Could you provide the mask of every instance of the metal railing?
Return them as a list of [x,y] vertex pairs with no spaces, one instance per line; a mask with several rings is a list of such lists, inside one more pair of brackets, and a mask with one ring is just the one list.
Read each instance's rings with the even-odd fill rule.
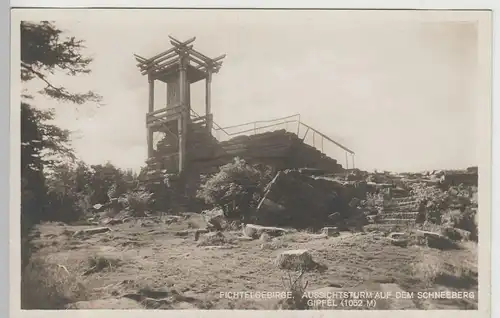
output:
[[[252,135],[279,130],[281,129],[295,134],[305,143],[319,150],[321,153],[326,154],[325,147],[325,141],[334,147],[343,151],[345,155],[345,169],[355,168],[355,152],[329,137],[325,134],[310,126],[301,121],[300,113],[294,115],[268,120],[253,121],[237,125],[222,127],[212,120],[212,131],[215,138],[220,141],[225,141],[238,136],[245,135]],[[208,116],[201,116],[195,111],[191,109],[191,118],[194,123],[202,123],[207,121]],[[164,110],[148,114],[151,115],[159,115],[163,118],[168,117]],[[175,112],[179,110],[176,108],[171,111]],[[335,152],[332,148],[329,152]],[[311,137],[309,141],[308,137]]]
[[[268,120],[253,121],[237,125],[222,127],[214,122],[212,128],[215,138],[220,141],[224,141],[242,135],[253,135],[282,129],[289,132],[295,133],[302,141],[319,150],[325,155],[325,140],[330,144],[341,150],[345,153],[345,169],[355,168],[355,152],[309,125],[306,124],[301,121],[300,113],[294,115]],[[196,118],[201,118],[193,109],[192,112]],[[306,140],[310,133],[312,141]],[[302,137],[300,132],[305,131]]]

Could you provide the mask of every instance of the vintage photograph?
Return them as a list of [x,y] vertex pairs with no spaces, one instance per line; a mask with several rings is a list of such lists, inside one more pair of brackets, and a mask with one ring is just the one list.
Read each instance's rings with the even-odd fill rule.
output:
[[484,133],[490,109],[478,96],[485,82],[479,70],[480,46],[477,12],[468,18],[467,12],[353,10],[197,10],[193,9],[121,10],[60,9],[30,10],[17,9],[20,57],[20,88],[20,122],[20,212],[13,213],[20,221],[21,309],[132,309],[199,310],[203,309],[292,310],[477,310],[479,305],[479,222],[481,157],[489,154],[482,147],[491,137]]

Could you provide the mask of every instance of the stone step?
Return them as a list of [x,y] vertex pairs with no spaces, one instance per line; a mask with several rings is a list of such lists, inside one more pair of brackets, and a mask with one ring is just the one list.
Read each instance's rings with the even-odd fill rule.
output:
[[407,206],[405,207],[384,207],[383,209],[383,213],[397,213],[410,212],[414,212],[419,210],[419,206]]
[[383,224],[414,224],[417,222],[413,219],[409,219],[393,218],[388,218],[386,219],[381,219],[376,223]]
[[412,200],[404,201],[400,202],[396,201],[395,203],[393,198],[393,202],[390,202],[389,205],[394,206],[402,207],[412,205],[418,205],[419,203],[419,201],[414,199]]
[[418,216],[419,212],[395,212],[391,213],[383,213],[379,214],[379,219],[407,219],[414,220]]
[[393,203],[402,204],[410,202],[415,202],[417,201],[415,197],[411,196],[409,197],[393,198],[392,201]]
[[377,223],[375,224],[371,224],[366,226],[366,230],[370,231],[369,230],[370,228],[373,230],[379,230],[384,231],[397,232],[405,229],[408,228],[408,225],[404,224],[396,224],[386,223],[388,224],[381,223]]

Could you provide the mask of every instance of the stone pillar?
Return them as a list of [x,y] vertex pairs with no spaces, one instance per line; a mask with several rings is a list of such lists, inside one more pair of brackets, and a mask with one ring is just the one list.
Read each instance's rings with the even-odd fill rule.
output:
[[206,124],[208,132],[211,133],[212,129],[213,122],[211,114],[211,87],[212,75],[211,71],[208,71],[208,73],[205,83],[206,81],[206,87],[205,104],[206,108],[205,112],[206,118]]
[[[148,79],[149,83],[149,96],[148,113],[150,113],[154,111],[154,78],[153,80],[150,76]],[[148,159],[152,157],[154,152],[153,145],[153,129],[149,127],[147,127],[147,143]]]
[[190,117],[188,101],[187,100],[187,92],[186,85],[188,85],[187,81],[186,66],[186,59],[181,57],[180,70],[179,82],[180,94],[180,102],[182,106],[182,113],[180,118],[178,122],[179,142],[179,173],[182,173],[185,169],[187,157],[186,156],[187,135],[188,125],[188,121]]

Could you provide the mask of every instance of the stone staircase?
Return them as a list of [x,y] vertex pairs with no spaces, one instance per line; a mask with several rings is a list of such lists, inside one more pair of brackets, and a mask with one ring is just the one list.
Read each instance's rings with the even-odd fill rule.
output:
[[344,171],[343,167],[335,159],[331,158],[317,148],[307,144],[297,137],[298,138],[294,138],[294,142],[290,150],[291,156],[291,160],[295,167],[305,168],[309,168],[309,167],[321,170],[329,171],[334,173]]
[[416,197],[410,196],[409,197],[393,198],[385,202],[382,210],[375,219],[375,223],[383,225],[388,227],[411,226],[415,226],[417,218],[419,214],[420,204],[419,200]]

